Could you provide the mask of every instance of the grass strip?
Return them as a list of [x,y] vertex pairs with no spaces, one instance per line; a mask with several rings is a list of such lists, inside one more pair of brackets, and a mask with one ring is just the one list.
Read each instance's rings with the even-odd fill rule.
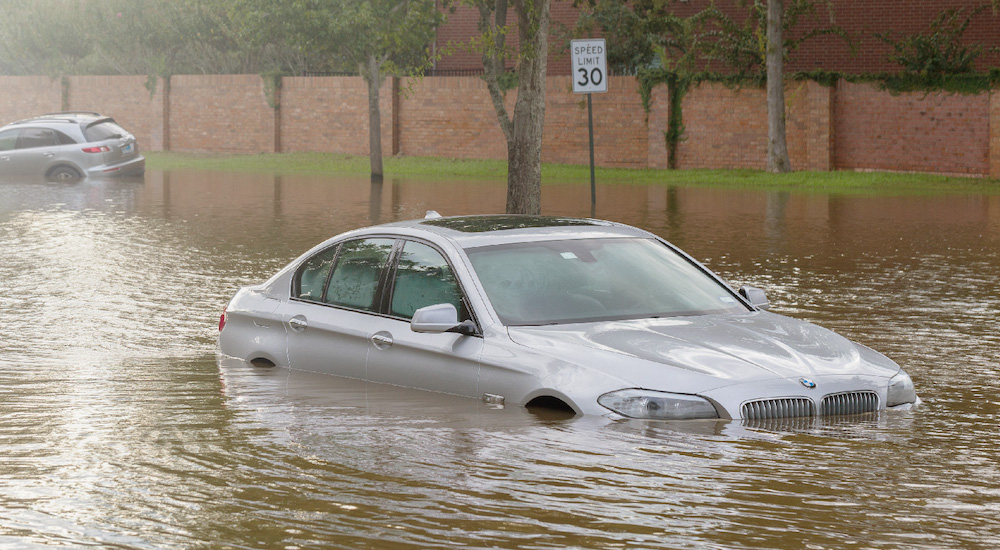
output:
[[[802,171],[783,174],[774,174],[756,170],[680,170],[605,168],[597,167],[596,180],[602,184],[703,186],[725,188],[885,194],[1000,194],[1000,180],[982,178],[915,173],[841,171],[819,172]],[[369,157],[322,153],[284,153],[248,155],[147,152],[147,169],[168,171],[189,170],[290,174],[365,176],[370,172]],[[481,181],[506,181],[507,165],[505,160],[478,160],[399,156],[384,158],[385,178],[440,179],[465,179]],[[544,184],[590,184],[589,165],[544,164],[542,168]]]

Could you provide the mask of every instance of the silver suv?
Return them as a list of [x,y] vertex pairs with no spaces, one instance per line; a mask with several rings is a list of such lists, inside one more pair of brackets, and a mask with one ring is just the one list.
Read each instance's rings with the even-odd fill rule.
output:
[[64,112],[43,115],[11,123],[0,128],[0,175],[42,175],[49,179],[66,180],[85,177],[138,176],[145,172],[145,159],[139,152],[135,137],[116,123],[112,118],[91,112]]

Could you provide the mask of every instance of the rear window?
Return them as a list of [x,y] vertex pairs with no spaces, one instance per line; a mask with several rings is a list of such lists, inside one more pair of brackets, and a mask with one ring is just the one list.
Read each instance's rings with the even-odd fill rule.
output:
[[128,134],[122,127],[111,121],[104,121],[88,126],[85,130],[84,134],[88,142],[102,141],[112,139],[117,139],[123,137]]

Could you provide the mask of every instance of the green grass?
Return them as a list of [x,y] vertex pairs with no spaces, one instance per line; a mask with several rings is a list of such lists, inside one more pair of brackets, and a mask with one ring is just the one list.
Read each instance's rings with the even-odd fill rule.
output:
[[[605,168],[597,167],[596,178],[600,184],[669,185],[831,192],[895,194],[960,193],[1000,194],[1000,180],[913,173],[862,172],[846,171],[775,174],[752,170],[672,170]],[[317,174],[367,176],[370,170],[368,157],[317,153],[293,153],[246,155],[230,155],[147,152],[147,168],[154,170],[196,170],[285,174]],[[384,162],[385,178],[440,179],[465,179],[479,181],[506,181],[506,160],[471,160],[413,157],[385,157]],[[543,168],[543,184],[590,183],[589,166],[545,164]]]

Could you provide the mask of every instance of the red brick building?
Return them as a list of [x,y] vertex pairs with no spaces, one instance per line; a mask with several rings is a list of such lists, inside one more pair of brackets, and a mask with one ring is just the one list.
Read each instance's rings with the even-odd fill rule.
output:
[[[856,45],[856,53],[852,54],[847,44],[839,38],[827,36],[814,38],[804,43],[792,56],[786,69],[792,71],[821,69],[852,74],[899,71],[899,67],[886,59],[892,48],[875,37],[875,33],[890,33],[898,39],[904,36],[928,32],[934,19],[947,9],[962,9],[961,19],[989,0],[828,0],[816,0],[817,8],[811,19],[803,19],[793,32],[805,32],[809,28],[829,27],[831,22],[845,30]],[[976,15],[963,36],[965,43],[983,45],[983,53],[978,60],[977,68],[981,70],[1000,66],[1000,52],[989,50],[1000,48],[1000,13],[987,9]],[[551,11],[552,28],[550,43],[549,75],[568,75],[570,71],[569,59],[563,49],[567,37],[560,31],[573,29],[580,13],[569,0],[553,0]],[[460,6],[438,33],[436,45],[439,51],[449,51],[449,44],[467,43],[469,38],[477,33],[478,12],[472,8]],[[480,55],[458,49],[446,56],[437,65],[438,70],[481,70]],[[713,0],[676,0],[673,10],[679,15],[688,16],[705,9]],[[734,16],[747,13],[735,0],[715,0],[715,6]]]

